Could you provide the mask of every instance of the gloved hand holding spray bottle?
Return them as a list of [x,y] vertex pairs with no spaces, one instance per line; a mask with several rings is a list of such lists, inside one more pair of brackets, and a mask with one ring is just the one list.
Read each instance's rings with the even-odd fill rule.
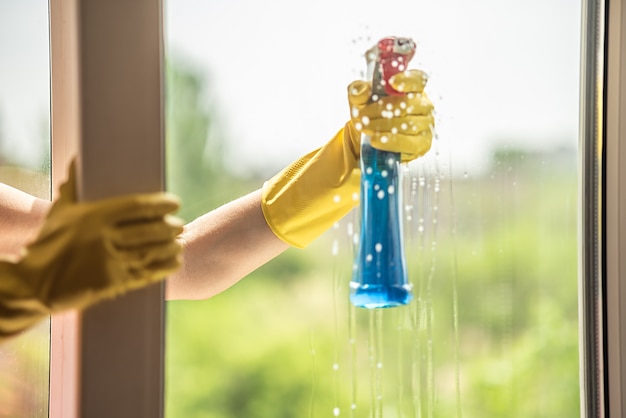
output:
[[402,244],[399,164],[413,160],[425,154],[431,147],[434,121],[433,106],[424,90],[427,80],[423,71],[406,69],[415,49],[415,43],[407,38],[385,38],[367,53],[373,79],[352,81],[347,89],[351,118],[327,143],[296,160],[264,183],[261,203],[263,214],[270,228],[278,238],[295,247],[305,248],[360,203],[363,216],[359,254],[351,285],[351,301],[357,306],[372,308],[396,306],[408,303],[411,297],[406,271]]
[[[351,284],[350,300],[354,306],[366,308],[382,308],[400,306],[409,303],[412,298],[411,285],[408,281],[402,231],[402,193],[400,168],[401,156],[399,152],[381,150],[372,146],[370,135],[363,133],[361,137],[360,162],[361,174],[360,204],[361,222],[360,239]],[[368,78],[372,81],[370,102],[376,102],[386,96],[405,96],[394,89],[389,81],[392,76],[405,71],[415,52],[415,44],[410,38],[388,37],[382,39],[366,53],[368,68]],[[388,120],[400,112],[405,102],[399,102],[397,110],[387,104]],[[381,137],[381,143],[389,142],[389,138]],[[361,123],[367,124],[369,119],[365,118]],[[397,128],[392,128],[392,132],[398,132]]]

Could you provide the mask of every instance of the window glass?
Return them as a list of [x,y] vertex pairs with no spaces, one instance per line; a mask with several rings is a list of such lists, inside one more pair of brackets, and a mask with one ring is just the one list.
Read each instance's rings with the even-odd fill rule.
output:
[[402,417],[503,416],[579,416],[577,276],[577,177],[580,35],[580,3],[575,1],[389,1],[384,3],[363,1],[272,2],[170,0],[166,2],[167,88],[167,168],[169,189],[181,196],[186,221],[255,188],[296,158],[326,143],[349,118],[345,87],[353,80],[365,78],[365,51],[384,35],[411,36],[418,47],[411,67],[424,70],[430,77],[426,89],[436,108],[436,137],[430,152],[403,170],[406,255],[414,296],[409,306],[384,310],[353,309],[347,300],[354,256],[351,234],[358,233],[358,212],[352,213],[305,250],[291,249],[227,291],[207,301],[168,303],[166,362],[166,415],[171,417],[388,416]]
[[[2,63],[0,67],[0,181],[43,199],[50,199],[49,91],[48,12],[48,2],[44,0],[28,0],[16,2],[0,1],[0,55]],[[49,321],[43,321],[34,328],[0,346],[0,417],[48,417],[49,350]]]

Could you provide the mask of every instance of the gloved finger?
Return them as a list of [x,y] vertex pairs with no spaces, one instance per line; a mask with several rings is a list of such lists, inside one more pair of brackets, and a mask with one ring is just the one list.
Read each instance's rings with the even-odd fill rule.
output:
[[433,128],[434,124],[434,117],[431,115],[420,116],[412,115],[407,115],[409,116],[397,117],[392,119],[384,118],[380,118],[369,121],[368,125],[362,127],[361,131],[367,135],[382,134],[387,133],[394,134],[398,133],[407,134],[417,134],[418,132]]
[[366,104],[370,100],[371,92],[371,85],[369,82],[358,80],[351,83],[348,87],[348,100],[351,106],[360,106]]
[[134,223],[130,223],[119,224],[109,229],[107,235],[113,246],[120,249],[125,248],[141,247],[149,244],[164,243],[172,240],[183,232],[183,221],[176,217],[171,215],[165,215],[164,219],[155,219],[140,221]]
[[128,290],[142,287],[153,282],[159,281],[176,272],[180,267],[182,262],[180,257],[167,257],[167,258],[156,260],[149,264],[135,267],[129,269],[129,273],[133,280],[128,280],[124,285]]
[[95,202],[90,203],[96,212],[113,224],[121,224],[139,222],[149,219],[157,219],[174,212],[178,210],[180,205],[177,197],[168,193],[154,193],[150,194],[140,194],[115,197]]
[[428,80],[427,75],[422,71],[413,69],[402,72],[396,74],[389,79],[389,82],[396,91],[403,93],[407,93],[411,92],[416,93],[422,93]]
[[361,121],[379,118],[391,118],[405,116],[410,114],[415,115],[423,115],[432,114],[434,107],[426,93],[409,93],[404,96],[387,96],[377,101],[362,107],[357,112],[353,111],[352,115],[353,119]]
[[118,248],[114,255],[115,259],[119,262],[128,267],[134,269],[139,269],[144,268],[155,262],[172,259],[178,259],[182,253],[182,245],[177,241],[170,241],[160,244],[153,244],[130,248]]
[[404,162],[412,160],[425,154],[431,148],[433,134],[431,130],[426,130],[414,135],[397,134],[387,135],[375,134],[371,136],[371,145],[376,148],[386,151],[401,153],[401,160]]

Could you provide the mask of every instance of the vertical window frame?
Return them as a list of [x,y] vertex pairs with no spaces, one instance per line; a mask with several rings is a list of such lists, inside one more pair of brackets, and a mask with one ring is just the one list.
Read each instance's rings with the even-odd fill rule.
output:
[[626,287],[620,277],[626,274],[626,248],[623,243],[626,236],[626,168],[622,162],[626,161],[626,97],[626,3],[622,0],[583,0],[582,26],[583,30],[581,80],[581,142],[580,289],[581,417],[622,417],[626,411],[622,395],[626,387]]
[[[139,0],[132,2],[103,2],[96,0],[50,0],[50,31],[53,183],[55,192],[63,180],[70,160],[76,158],[80,199],[91,200],[127,193],[152,192],[164,190],[163,56],[163,10],[161,0]],[[53,317],[51,331],[50,417],[54,418],[93,417],[163,417],[164,283],[159,283],[150,287],[98,305],[82,313],[73,312]]]
[[602,132],[604,165],[603,194],[604,212],[603,242],[604,280],[604,339],[604,353],[605,357],[603,367],[606,405],[603,416],[622,417],[626,412],[623,396],[626,386],[626,285],[623,279],[626,275],[626,177],[626,2],[622,0],[610,0],[605,3],[606,12],[604,85],[603,106],[604,128]]

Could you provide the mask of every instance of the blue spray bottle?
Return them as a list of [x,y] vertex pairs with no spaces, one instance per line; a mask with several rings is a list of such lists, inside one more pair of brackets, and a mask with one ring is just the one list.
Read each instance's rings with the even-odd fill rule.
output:
[[[360,200],[361,222],[360,238],[350,288],[350,300],[354,306],[372,309],[401,306],[409,303],[412,298],[412,290],[407,275],[402,228],[402,195],[400,164],[400,154],[381,150],[371,147],[369,136],[363,135],[361,142],[361,181]],[[388,37],[382,39],[365,54],[368,64],[368,75],[372,81],[372,100],[378,100],[380,96],[399,94],[387,82],[392,75],[405,70],[415,51],[415,44],[410,38]]]

